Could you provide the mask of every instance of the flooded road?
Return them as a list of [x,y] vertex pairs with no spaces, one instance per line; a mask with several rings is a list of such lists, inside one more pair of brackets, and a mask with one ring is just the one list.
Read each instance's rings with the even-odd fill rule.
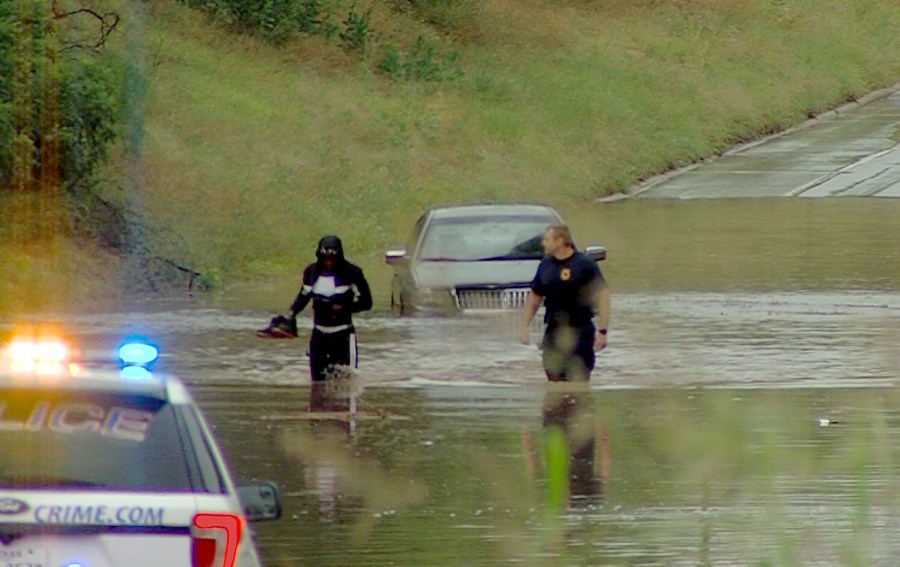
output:
[[[900,202],[893,200],[838,200],[757,199],[717,201],[636,201],[563,212],[581,242],[606,244],[611,253],[602,266],[614,292],[610,342],[586,391],[560,391],[544,382],[538,350],[515,342],[514,320],[501,318],[401,319],[387,313],[386,266],[366,266],[376,297],[376,310],[357,319],[361,351],[356,415],[310,416],[311,395],[304,340],[265,340],[253,335],[287,298],[264,290],[137,305],[117,313],[80,316],[70,321],[88,342],[128,328],[154,336],[164,350],[161,366],[184,377],[210,418],[239,478],[275,480],[283,489],[284,519],[255,528],[267,565],[893,565],[900,549],[900,462],[896,440],[900,434]],[[310,327],[303,317],[301,335]]]

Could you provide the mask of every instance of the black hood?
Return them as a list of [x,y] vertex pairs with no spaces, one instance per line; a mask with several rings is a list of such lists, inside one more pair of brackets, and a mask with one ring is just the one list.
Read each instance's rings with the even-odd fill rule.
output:
[[316,255],[318,261],[320,264],[327,251],[331,252],[332,251],[336,254],[337,262],[339,264],[344,262],[344,254],[341,240],[338,236],[332,235],[326,235],[321,238],[317,246]]

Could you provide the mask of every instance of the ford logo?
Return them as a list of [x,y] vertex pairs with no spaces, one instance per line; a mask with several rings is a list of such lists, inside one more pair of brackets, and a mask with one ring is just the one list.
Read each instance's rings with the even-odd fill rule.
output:
[[0,498],[0,514],[5,515],[12,515],[19,514],[28,510],[30,506],[25,502],[20,500],[9,498]]

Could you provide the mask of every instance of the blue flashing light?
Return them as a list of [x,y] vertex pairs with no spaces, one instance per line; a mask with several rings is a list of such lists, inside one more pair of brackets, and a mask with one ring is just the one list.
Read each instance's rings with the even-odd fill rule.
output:
[[152,373],[147,368],[140,366],[125,366],[120,372],[120,377],[125,380],[132,381],[146,381],[154,379]]
[[79,562],[69,562],[71,563],[64,564],[63,567],[83,567],[83,564]]
[[148,368],[159,358],[159,350],[156,346],[145,341],[135,340],[129,340],[120,346],[118,350],[118,355],[123,367],[134,366]]

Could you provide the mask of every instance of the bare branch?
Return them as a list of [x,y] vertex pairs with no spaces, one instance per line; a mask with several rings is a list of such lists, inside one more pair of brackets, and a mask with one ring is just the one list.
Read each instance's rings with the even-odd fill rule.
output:
[[76,10],[65,12],[59,10],[56,0],[53,0],[52,7],[53,18],[58,21],[70,17],[85,15],[94,18],[99,24],[98,36],[96,40],[92,42],[72,41],[64,41],[62,51],[73,49],[78,49],[97,50],[103,47],[106,41],[115,29],[119,22],[120,16],[114,12],[100,13],[90,8],[81,8]]

